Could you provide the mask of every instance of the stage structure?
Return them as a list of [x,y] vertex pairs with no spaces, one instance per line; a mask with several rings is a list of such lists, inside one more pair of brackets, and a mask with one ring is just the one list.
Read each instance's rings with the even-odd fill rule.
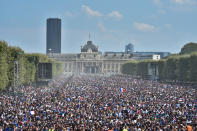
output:
[[52,63],[39,63],[38,66],[38,79],[43,79],[41,80],[46,79],[52,79]]

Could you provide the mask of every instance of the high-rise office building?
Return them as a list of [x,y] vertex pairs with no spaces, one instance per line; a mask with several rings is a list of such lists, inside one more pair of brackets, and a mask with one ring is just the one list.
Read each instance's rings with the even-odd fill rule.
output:
[[46,51],[47,55],[49,53],[61,53],[61,19],[55,18],[51,18],[47,19],[47,31],[46,38],[47,36],[46,41]]

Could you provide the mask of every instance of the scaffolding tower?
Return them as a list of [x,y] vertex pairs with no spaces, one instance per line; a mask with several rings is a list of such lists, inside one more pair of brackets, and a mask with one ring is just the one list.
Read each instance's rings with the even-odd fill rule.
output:
[[16,89],[17,88],[19,83],[18,84],[19,76],[19,66],[18,61],[15,61],[14,64],[14,88]]

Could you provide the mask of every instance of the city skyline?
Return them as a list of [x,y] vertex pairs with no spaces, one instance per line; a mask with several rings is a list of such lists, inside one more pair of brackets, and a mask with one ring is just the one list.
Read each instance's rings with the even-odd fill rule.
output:
[[137,0],[130,1],[126,0],[123,2],[120,0],[115,1],[113,0],[104,1],[80,0],[67,1],[61,0],[55,2],[50,0],[37,1],[39,0],[31,1],[20,0],[16,1],[5,0],[1,1],[2,8],[0,8],[0,15],[1,19],[0,24],[0,40],[6,40],[10,46],[18,46],[26,52],[35,52],[46,53],[46,22],[47,18],[60,18],[62,21],[62,53],[76,53],[80,52],[80,47],[84,45],[88,40],[89,33],[91,33],[91,40],[99,47],[99,51],[105,52],[106,51],[124,51],[125,45],[132,43],[135,47],[135,51],[165,51],[174,53],[178,53],[183,45],[190,42],[197,42],[197,31],[194,24],[197,23],[197,17],[193,17],[197,15],[197,0],[168,0],[164,1],[158,0],[141,1]]

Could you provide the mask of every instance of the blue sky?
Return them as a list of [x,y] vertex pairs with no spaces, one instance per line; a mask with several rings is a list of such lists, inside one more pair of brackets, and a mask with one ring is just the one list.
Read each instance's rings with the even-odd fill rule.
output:
[[85,44],[88,39],[89,33],[91,33],[91,40],[98,46],[100,51],[124,51],[125,45],[131,42],[135,47],[135,51],[168,51],[173,53],[177,53],[185,43],[192,42],[197,42],[197,0],[0,0],[0,40],[4,40],[8,42],[9,45],[21,47],[25,52],[37,52],[46,53],[46,18],[62,18],[62,53],[80,53],[80,47]]

